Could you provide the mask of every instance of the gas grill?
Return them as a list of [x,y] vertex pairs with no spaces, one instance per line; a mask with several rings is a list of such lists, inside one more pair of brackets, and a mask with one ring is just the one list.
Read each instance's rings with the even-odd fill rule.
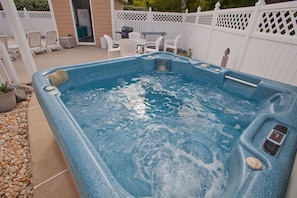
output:
[[116,33],[117,33],[121,34],[122,38],[129,38],[129,33],[132,32],[133,32],[133,27],[124,26],[123,25],[122,30],[121,32],[117,31]]

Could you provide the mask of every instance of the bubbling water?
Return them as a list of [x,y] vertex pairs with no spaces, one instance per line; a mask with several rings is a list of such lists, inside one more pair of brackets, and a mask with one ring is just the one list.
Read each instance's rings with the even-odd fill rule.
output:
[[[128,77],[115,79],[69,90],[61,96],[66,105],[74,116],[117,180],[128,192],[137,197],[218,197],[224,189],[228,176],[224,163],[233,146],[242,132],[248,125],[255,114],[258,105],[241,98],[230,95],[215,87],[209,87],[193,80],[177,74],[157,72],[151,75],[141,75],[137,77]],[[113,88],[109,88],[111,82],[118,85]]]

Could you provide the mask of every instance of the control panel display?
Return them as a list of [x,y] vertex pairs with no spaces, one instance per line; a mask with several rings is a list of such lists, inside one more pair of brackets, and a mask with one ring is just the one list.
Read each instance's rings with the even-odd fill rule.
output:
[[278,150],[282,144],[286,136],[287,131],[287,127],[286,127],[282,125],[276,125],[269,134],[264,143],[262,147],[264,151],[272,155],[275,155]]
[[269,136],[268,137],[269,140],[279,145],[281,145],[284,139],[285,135],[285,134],[282,133],[274,129],[273,129]]

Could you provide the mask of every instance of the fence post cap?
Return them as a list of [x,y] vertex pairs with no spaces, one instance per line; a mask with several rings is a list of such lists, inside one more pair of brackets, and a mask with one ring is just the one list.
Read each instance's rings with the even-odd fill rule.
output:
[[215,10],[221,9],[220,8],[221,5],[220,2],[217,2],[215,5]]
[[255,6],[259,6],[266,5],[266,4],[265,0],[258,0],[255,5]]
[[201,7],[200,5],[197,9],[197,12],[201,12]]

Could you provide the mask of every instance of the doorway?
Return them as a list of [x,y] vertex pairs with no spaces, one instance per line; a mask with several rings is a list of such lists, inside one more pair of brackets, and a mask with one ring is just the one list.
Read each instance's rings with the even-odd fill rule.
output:
[[90,0],[71,0],[72,2],[73,17],[74,19],[76,31],[77,40],[79,44],[90,44],[94,43],[94,37],[93,30],[92,17],[90,4]]

